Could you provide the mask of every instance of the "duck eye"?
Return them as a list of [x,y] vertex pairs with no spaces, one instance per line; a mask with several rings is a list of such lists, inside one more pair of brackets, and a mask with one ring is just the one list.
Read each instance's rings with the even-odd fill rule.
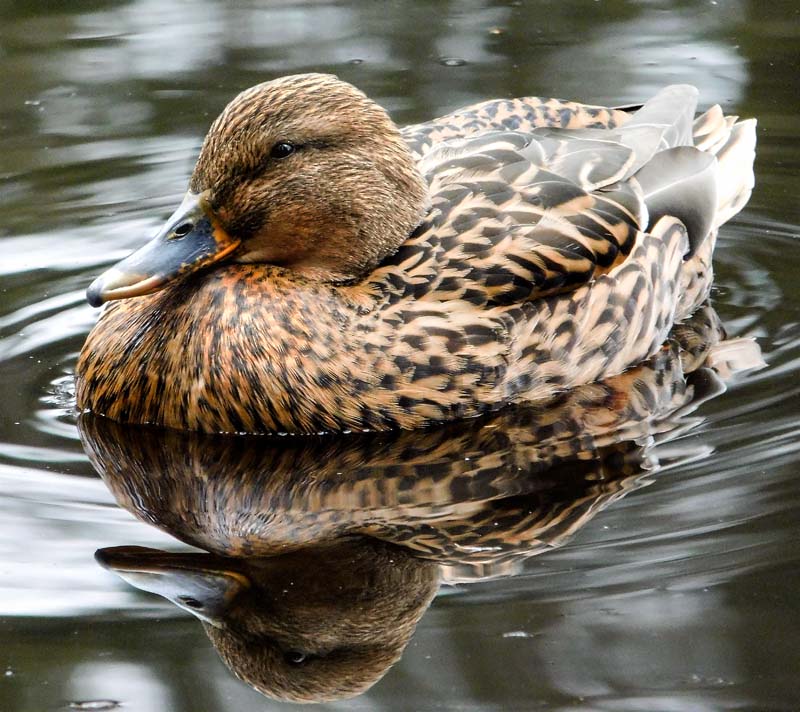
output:
[[284,655],[286,662],[294,665],[298,665],[302,663],[306,660],[307,656],[303,653],[298,651],[289,651]]
[[282,141],[275,144],[272,148],[270,154],[271,157],[277,159],[283,159],[295,152],[295,146],[289,142]]

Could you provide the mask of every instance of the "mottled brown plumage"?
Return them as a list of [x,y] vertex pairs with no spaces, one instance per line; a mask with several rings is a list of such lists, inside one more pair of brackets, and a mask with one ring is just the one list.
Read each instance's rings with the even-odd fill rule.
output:
[[[696,93],[691,87],[668,87],[637,113],[536,98],[487,102],[399,132],[383,110],[354,88],[326,75],[303,75],[259,85],[237,97],[210,128],[191,181],[191,189],[213,228],[216,244],[206,243],[198,272],[185,263],[170,266],[174,278],[113,270],[92,286],[95,301],[161,288],[157,293],[110,303],[85,343],[76,372],[78,406],[117,420],[215,432],[315,432],[325,430],[410,428],[486,413],[509,403],[543,400],[558,392],[620,372],[657,352],[673,323],[686,319],[706,296],[711,282],[711,259],[717,227],[744,205],[752,186],[754,124],[724,117],[717,106],[693,122]],[[193,224],[178,222],[163,233],[165,249],[174,249]],[[293,147],[285,157],[277,150],[284,143]],[[227,255],[213,265],[213,249]]]
[[[705,399],[720,392],[723,384],[706,364],[725,360],[725,372],[758,364],[758,348],[751,341],[719,341],[723,332],[714,311],[704,306],[685,324],[674,329],[666,345],[644,364],[605,381],[576,388],[543,408],[508,408],[501,413],[423,431],[284,438],[217,436],[123,425],[87,414],[78,423],[87,453],[120,504],[141,519],[211,553],[170,553],[125,546],[100,551],[99,560],[136,586],[164,596],[200,618],[223,660],[238,676],[268,696],[299,701],[319,701],[351,696],[374,684],[399,657],[441,582],[466,582],[518,573],[527,559],[561,545],[608,505],[645,484],[660,456],[652,442],[666,441],[698,421],[683,417]],[[693,457],[692,445],[685,440],[678,457]]]

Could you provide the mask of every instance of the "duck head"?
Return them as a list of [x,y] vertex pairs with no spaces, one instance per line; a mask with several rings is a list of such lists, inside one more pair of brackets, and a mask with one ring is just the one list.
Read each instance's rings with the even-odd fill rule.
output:
[[427,203],[427,187],[403,138],[385,110],[354,87],[330,75],[310,74],[284,77],[252,87],[238,95],[212,124],[201,150],[184,201],[151,241],[97,278],[86,293],[91,304],[152,293],[173,280],[223,260],[245,263],[264,263],[288,268],[313,279],[336,282],[354,279],[368,272],[402,243],[422,219]]

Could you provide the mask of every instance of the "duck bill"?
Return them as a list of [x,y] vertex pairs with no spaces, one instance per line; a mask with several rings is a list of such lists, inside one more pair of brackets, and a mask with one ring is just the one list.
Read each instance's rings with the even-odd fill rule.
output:
[[159,290],[171,281],[221,260],[230,254],[239,246],[240,242],[230,237],[217,221],[209,206],[206,193],[197,194],[188,192],[180,206],[152,240],[95,279],[87,291],[87,299],[92,306],[97,307],[108,301],[145,295]]
[[114,572],[127,582],[139,589],[162,596],[202,620],[213,625],[217,625],[236,596],[251,585],[247,576],[230,568],[230,562],[223,558],[207,554],[181,554],[134,546],[122,546],[99,549],[95,554],[96,561],[103,567]]

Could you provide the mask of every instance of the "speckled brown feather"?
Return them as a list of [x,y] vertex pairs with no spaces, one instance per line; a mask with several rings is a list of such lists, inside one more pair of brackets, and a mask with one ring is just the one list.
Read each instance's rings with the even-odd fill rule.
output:
[[[117,420],[215,432],[315,432],[324,430],[413,428],[492,411],[510,402],[545,400],[558,392],[619,372],[657,352],[673,323],[687,317],[705,297],[710,286],[714,231],[690,257],[686,231],[680,220],[668,216],[649,226],[646,205],[634,175],[635,150],[610,140],[598,155],[595,134],[571,136],[570,131],[617,128],[632,120],[625,112],[553,100],[524,99],[488,102],[402,132],[430,185],[430,211],[411,236],[373,271],[347,284],[336,284],[273,265],[227,264],[183,280],[156,294],[109,305],[84,346],[76,372],[78,406]],[[704,150],[732,154],[726,169],[747,176],[752,160],[752,124],[742,131],[716,108],[695,123],[696,142]],[[719,210],[729,213],[741,207],[753,182],[744,177],[720,196]],[[541,127],[567,128],[566,134],[535,134]],[[592,159],[575,163],[576,145]]]

